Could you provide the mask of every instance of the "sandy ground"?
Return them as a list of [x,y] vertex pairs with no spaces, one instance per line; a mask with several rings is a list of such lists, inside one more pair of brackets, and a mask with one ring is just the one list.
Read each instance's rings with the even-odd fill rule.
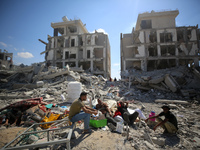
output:
[[1,127],[0,130],[0,148],[1,148],[6,144],[15,138],[18,134],[19,133],[20,133],[26,129],[27,128],[19,127],[15,127],[7,128]]
[[90,134],[83,134],[79,137],[76,139],[72,139],[71,144],[72,149],[75,150],[112,150],[116,149],[117,150],[132,150],[134,149],[129,141],[127,141],[125,137],[122,137],[122,135],[118,133],[112,133],[108,131],[104,131],[100,129],[96,131],[94,129],[94,132]]

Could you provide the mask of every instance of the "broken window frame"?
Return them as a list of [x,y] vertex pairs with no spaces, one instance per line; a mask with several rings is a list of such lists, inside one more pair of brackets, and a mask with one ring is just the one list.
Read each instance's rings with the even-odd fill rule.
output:
[[157,43],[157,34],[155,30],[154,32],[150,32],[149,37],[149,42],[152,43]]
[[141,29],[152,29],[152,20],[151,19],[149,20],[141,20],[141,24],[140,25]]
[[75,47],[75,39],[71,39],[71,47]]
[[175,56],[176,54],[176,49],[175,45],[161,45],[160,48],[161,56],[166,56],[164,57],[169,56]]
[[68,26],[67,28],[70,34],[71,33],[77,33],[77,29],[78,30],[76,26]]
[[87,59],[91,58],[90,50],[87,50]]
[[69,59],[69,51],[65,51],[65,59]]
[[[153,56],[158,56],[157,46],[149,46],[148,49],[149,56],[155,57]],[[154,50],[151,50],[152,49]]]
[[164,33],[160,33],[160,43],[164,43],[173,42],[173,40],[172,33],[170,32],[162,32]]

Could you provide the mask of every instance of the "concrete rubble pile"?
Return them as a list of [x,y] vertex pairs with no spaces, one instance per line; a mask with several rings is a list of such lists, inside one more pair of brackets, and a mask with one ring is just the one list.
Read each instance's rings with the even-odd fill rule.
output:
[[[142,72],[134,70],[125,73],[127,77],[127,79],[114,82],[113,81],[109,81],[102,76],[96,76],[83,72],[81,68],[70,68],[67,66],[63,69],[59,69],[56,67],[51,67],[46,68],[43,64],[32,66],[20,68],[12,73],[1,73],[0,96],[1,105],[0,108],[4,108],[20,101],[23,99],[32,99],[42,97],[42,101],[48,104],[56,104],[60,106],[65,106],[68,111],[71,105],[68,98],[68,83],[76,81],[82,83],[82,90],[89,91],[88,98],[93,101],[86,101],[86,105],[95,106],[97,102],[98,97],[109,106],[113,112],[116,110],[116,101],[126,101],[130,102],[129,109],[134,109],[139,108],[147,118],[149,113],[153,110],[158,114],[163,110],[160,107],[164,104],[169,104],[177,118],[179,129],[177,135],[169,135],[161,134],[162,130],[160,127],[154,132],[152,128],[155,122],[149,122],[148,125],[142,119],[139,123],[135,123],[135,128],[130,128],[125,125],[122,134],[122,138],[127,141],[132,148],[138,149],[198,149],[200,144],[200,132],[199,105],[200,97],[199,88],[200,84],[199,73],[197,69],[190,69],[183,67],[161,70],[156,70],[152,72]],[[40,142],[44,139],[45,135],[39,137],[32,135],[26,143],[35,143]],[[76,147],[76,140],[82,135],[75,131],[72,137],[72,147]],[[56,134],[55,139],[63,138],[68,130]],[[111,128],[107,127],[96,129],[97,131],[106,132],[111,132]],[[61,114],[65,112],[60,109],[52,109],[52,111]],[[83,121],[77,124],[77,128],[83,128]],[[62,148],[64,149],[65,145],[62,145],[56,149]],[[2,125],[1,128],[5,128]]]
[[161,70],[157,70],[146,72],[135,70],[130,70],[126,72],[122,72],[123,75],[127,77],[125,81],[129,83],[128,85],[131,90],[134,89],[133,93],[134,95],[135,91],[140,90],[147,91],[147,97],[150,96],[149,98],[144,98],[148,101],[150,99],[158,99],[162,98],[169,99],[186,99],[184,100],[193,99],[200,99],[199,95],[200,95],[199,91],[200,87],[199,85],[200,81],[200,75],[199,70],[198,70],[194,68],[189,68],[182,66],[181,67],[175,68],[165,69]]

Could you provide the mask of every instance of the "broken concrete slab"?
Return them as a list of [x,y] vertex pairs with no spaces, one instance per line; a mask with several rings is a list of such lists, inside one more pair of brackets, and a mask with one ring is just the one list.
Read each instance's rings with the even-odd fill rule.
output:
[[197,69],[193,68],[193,72],[200,80],[200,73]]
[[165,75],[165,80],[164,80],[166,85],[169,87],[172,92],[176,92],[177,90],[177,86],[176,85],[171,78],[173,78],[168,74]]
[[147,87],[138,85],[135,87],[141,90],[145,90],[148,91],[152,89],[149,87]]
[[20,94],[19,96],[19,93],[0,93],[0,99],[17,99],[26,98],[30,98],[30,96],[28,95],[22,95]]
[[165,144],[165,140],[166,139],[162,138],[153,137],[152,140],[154,144],[156,144],[160,146],[164,146]]
[[175,103],[178,104],[187,104],[185,105],[190,104],[186,101],[178,100],[170,100],[162,99],[158,99],[154,101],[157,103],[166,103],[170,104],[168,103],[175,104]]
[[135,77],[135,80],[144,85],[148,84],[148,81],[146,81],[138,77]]
[[153,150],[157,150],[157,148],[147,141],[144,141],[144,143],[149,149]]
[[168,92],[169,92],[171,91],[163,87],[157,85],[151,84],[149,84],[149,86],[154,88],[160,90]]
[[38,78],[38,80],[51,79],[62,75],[69,74],[69,71],[67,70],[61,70],[63,71],[53,73],[51,74],[44,74],[36,78]]
[[34,89],[38,87],[36,84],[30,84],[18,83],[14,83],[13,85],[13,89],[18,89],[23,88]]
[[164,75],[163,77],[155,78],[148,81],[149,84],[157,84],[163,81],[164,81]]
[[149,76],[141,76],[141,80],[142,78],[144,81],[148,81],[152,78]]

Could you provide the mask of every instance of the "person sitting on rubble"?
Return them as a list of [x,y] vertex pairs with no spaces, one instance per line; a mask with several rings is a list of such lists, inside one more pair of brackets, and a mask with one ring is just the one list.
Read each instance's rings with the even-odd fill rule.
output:
[[96,105],[96,109],[102,112],[103,115],[104,113],[106,120],[107,118],[107,122],[114,125],[116,128],[117,123],[118,122],[114,120],[112,116],[113,116],[111,111],[108,105],[100,100],[99,98],[98,100],[98,104]]
[[[80,94],[80,98],[79,98],[75,100],[74,101],[71,106],[69,112],[69,118],[72,123],[74,123],[78,121],[83,119],[84,121],[84,128],[83,132],[86,133],[90,133],[92,132],[90,128],[89,130],[89,126],[90,118],[91,114],[97,115],[98,111],[95,109],[93,109],[87,106],[82,102],[87,100],[87,94],[89,93],[83,92]],[[81,113],[81,108],[84,111],[82,112]]]
[[20,109],[21,108],[12,108],[6,115],[6,120],[4,124],[3,125],[7,127],[9,126],[13,126],[12,127],[16,125],[20,125],[21,123],[22,110],[21,112]]
[[121,102],[117,102],[117,108],[118,112],[120,112],[122,117],[126,123],[130,126],[133,126],[133,123],[138,120],[136,120],[139,114],[136,110],[133,114],[130,114],[127,109],[128,107],[129,102],[128,104],[128,102],[124,102],[120,101]]
[[[165,105],[161,107],[163,110],[164,111],[159,114],[158,115],[147,118],[145,121],[146,122],[150,119],[156,118],[156,121],[159,123],[153,128],[155,132],[156,128],[160,126],[164,129],[164,133],[176,133],[178,129],[177,122],[177,120],[174,114],[169,111],[170,110],[169,106]],[[165,119],[163,120],[159,117],[164,116],[165,116]]]

